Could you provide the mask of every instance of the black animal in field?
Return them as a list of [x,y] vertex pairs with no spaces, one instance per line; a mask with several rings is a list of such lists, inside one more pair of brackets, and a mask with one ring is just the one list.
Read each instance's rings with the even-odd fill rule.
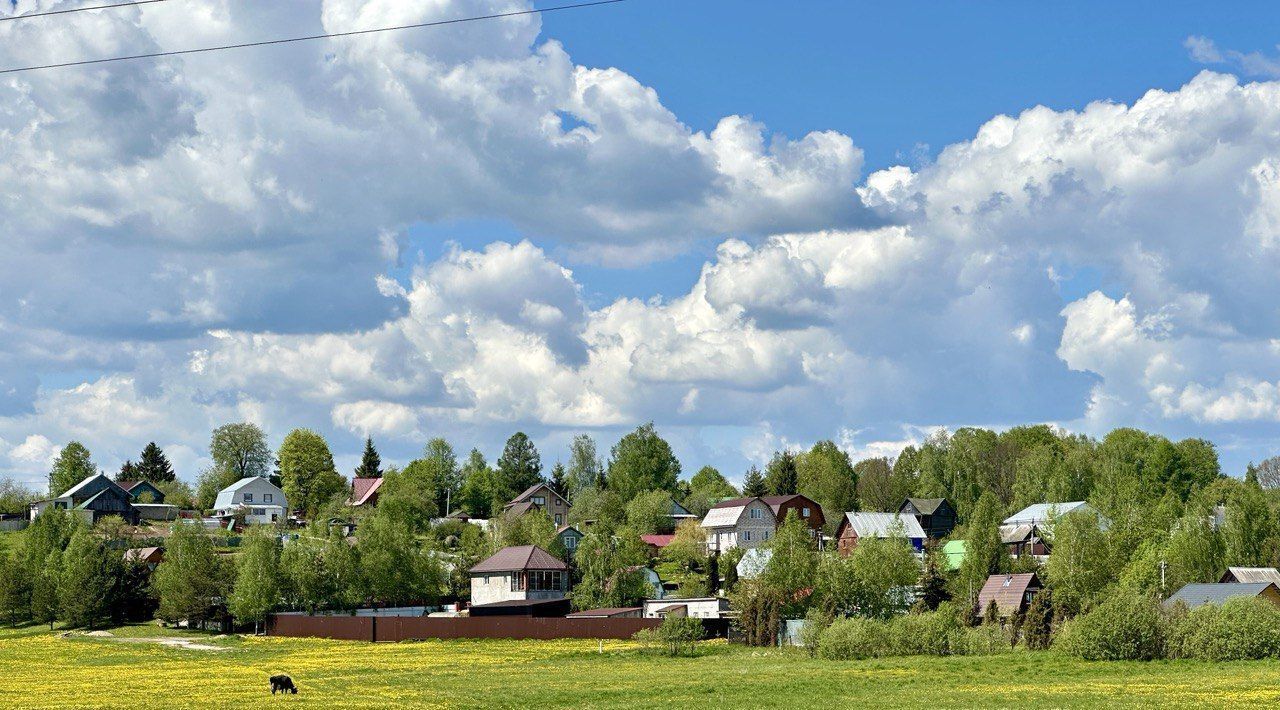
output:
[[298,690],[291,678],[287,675],[275,675],[270,677],[271,694],[275,695],[279,691],[283,693],[288,693],[297,694]]

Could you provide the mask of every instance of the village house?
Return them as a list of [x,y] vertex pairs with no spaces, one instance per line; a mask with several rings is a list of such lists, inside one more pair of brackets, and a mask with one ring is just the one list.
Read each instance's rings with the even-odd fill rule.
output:
[[384,479],[380,477],[357,477],[352,480],[352,492],[346,504],[353,507],[376,507],[380,489]]
[[143,548],[133,548],[125,550],[123,554],[123,561],[127,563],[136,563],[143,564],[149,569],[153,571],[163,561],[164,555],[164,548],[160,547],[147,547]]
[[282,490],[266,478],[257,476],[244,477],[218,493],[214,505],[214,517],[223,520],[241,516],[246,524],[273,524],[285,519],[287,508],[287,501]]
[[502,516],[509,521],[514,520],[534,509],[540,509],[545,511],[558,528],[566,524],[571,506],[565,498],[557,493],[548,485],[544,483],[538,483],[525,490],[505,505]]
[[1022,574],[1001,574],[989,576],[978,596],[977,603],[977,614],[984,614],[993,600],[996,604],[1000,618],[1007,618],[1016,613],[1025,613],[1036,596],[1044,587],[1035,573],[1024,573]]
[[163,504],[165,500],[165,494],[150,481],[140,480],[142,481],[115,481],[119,486],[128,493],[132,502],[137,503]]
[[[1044,503],[1030,505],[1004,520],[999,529],[1002,541],[1008,549],[1011,556],[1018,557],[1029,555],[1039,558],[1047,556],[1051,552],[1052,526],[1054,521],[1068,515],[1098,514],[1093,508],[1083,501],[1060,503]],[[1110,523],[1099,514],[1100,525],[1105,530]]]
[[568,556],[572,557],[576,552],[584,536],[582,532],[575,527],[570,525],[566,525],[559,528],[556,533],[556,539],[558,540]]
[[643,612],[643,618],[657,618],[680,617],[720,619],[729,609],[729,601],[722,597],[703,597],[701,598],[662,599],[649,599],[644,601]]
[[697,516],[692,513],[682,505],[673,499],[669,502],[671,506],[669,516],[672,520],[672,530],[685,520],[696,520]]
[[759,497],[734,499],[722,502],[712,507],[702,521],[701,526],[706,532],[708,549],[714,552],[723,552],[737,547],[750,548],[755,547],[771,539],[777,527],[777,518],[772,508]]
[[37,501],[30,504],[29,509],[30,519],[34,521],[38,516],[51,509],[65,510],[91,524],[95,524],[101,519],[108,516],[118,516],[130,524],[135,525],[139,523],[139,513],[132,503],[128,492],[104,474],[100,473],[86,478],[56,498]]
[[541,548],[533,545],[506,547],[470,569],[472,606],[523,600],[545,600],[565,598],[569,589],[569,566]]
[[773,510],[778,526],[784,523],[788,513],[793,513],[804,521],[809,527],[812,536],[820,536],[826,521],[822,507],[811,499],[803,495],[797,494],[776,496],[764,496],[760,498]]
[[848,556],[862,538],[876,538],[883,539],[895,536],[904,536],[916,552],[922,552],[926,535],[914,516],[895,513],[869,512],[848,512],[838,527],[836,533],[838,553],[842,556]]
[[1166,608],[1171,608],[1179,604],[1185,605],[1188,610],[1207,605],[1220,605],[1231,599],[1240,598],[1261,598],[1280,608],[1280,588],[1274,582],[1255,582],[1251,583],[1222,583],[1188,584],[1163,603]]
[[675,539],[675,534],[647,534],[639,536],[641,540],[648,548],[648,553],[651,558],[656,556]]
[[951,504],[944,498],[907,498],[899,508],[899,514],[914,516],[929,539],[941,539],[950,535],[957,522],[957,515]]

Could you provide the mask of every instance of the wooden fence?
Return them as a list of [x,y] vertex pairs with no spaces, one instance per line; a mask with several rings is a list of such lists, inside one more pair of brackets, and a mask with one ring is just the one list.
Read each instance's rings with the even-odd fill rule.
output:
[[[563,618],[494,617],[454,618],[278,615],[271,617],[267,629],[268,635],[288,637],[315,637],[339,640],[360,640],[378,642],[393,642],[413,640],[474,638],[535,639],[629,639],[639,630],[658,627],[661,619],[623,618],[571,619]],[[725,620],[705,619],[704,623],[709,637],[725,635],[727,624]]]

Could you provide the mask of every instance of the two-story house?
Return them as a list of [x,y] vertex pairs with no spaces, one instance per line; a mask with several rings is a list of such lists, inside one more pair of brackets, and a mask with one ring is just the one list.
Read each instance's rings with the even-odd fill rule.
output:
[[565,498],[557,493],[547,483],[539,483],[532,486],[514,498],[504,506],[503,517],[509,521],[514,520],[534,509],[544,510],[558,528],[566,524],[571,506]]
[[759,497],[735,499],[721,502],[711,508],[700,525],[706,531],[708,550],[716,552],[723,552],[736,547],[752,548],[772,539],[777,527],[777,518],[771,506]]
[[218,493],[214,504],[214,516],[220,518],[229,518],[242,515],[246,524],[273,524],[286,519],[287,501],[282,490],[265,477],[252,476],[241,479]]
[[566,597],[569,587],[569,566],[541,548],[533,545],[505,547],[470,569],[471,585],[471,602],[473,606],[513,601],[562,599]]
[[57,497],[33,502],[29,506],[30,519],[34,520],[48,510],[57,509],[65,510],[92,524],[106,516],[119,516],[128,523],[136,525],[139,521],[138,510],[133,506],[128,492],[104,474],[100,473],[86,478]]
[[898,512],[903,515],[910,515],[915,517],[929,539],[936,539],[948,537],[957,524],[957,513],[946,498],[907,498],[900,507]]

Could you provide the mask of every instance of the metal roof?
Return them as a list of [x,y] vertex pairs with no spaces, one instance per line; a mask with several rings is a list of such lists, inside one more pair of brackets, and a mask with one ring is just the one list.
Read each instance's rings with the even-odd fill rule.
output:
[[847,512],[846,518],[858,537],[886,538],[890,537],[894,527],[900,524],[902,533],[907,539],[922,539],[926,537],[925,533],[914,516],[893,513],[871,512]]
[[1255,583],[1222,583],[1188,584],[1163,603],[1167,606],[1172,606],[1179,602],[1184,603],[1190,610],[1207,604],[1219,605],[1230,599],[1241,597],[1256,597],[1264,593],[1267,588],[1276,588],[1275,592],[1280,592],[1275,584],[1268,582],[1259,582]]
[[503,548],[490,557],[471,568],[470,573],[501,572],[531,570],[567,570],[568,566],[563,562],[546,551],[534,545],[526,545]]
[[701,526],[710,528],[715,527],[732,527],[736,525],[747,505],[753,499],[747,499],[747,503],[742,503],[734,506],[724,507],[714,507],[710,510],[701,522]]
[[57,499],[66,498],[72,498],[79,494],[81,490],[97,479],[101,478],[106,480],[112,486],[117,488],[121,487],[104,474],[98,473],[87,477],[57,497]]
[[353,479],[352,484],[352,493],[350,505],[359,506],[368,502],[371,496],[379,490],[384,480],[382,477],[358,477]]
[[1059,517],[1080,510],[1093,510],[1085,501],[1076,501],[1074,502],[1052,503],[1041,503],[1028,506],[1003,521],[1004,525],[1033,524],[1038,524],[1046,522],[1052,517]]
[[1007,545],[1027,541],[1031,536],[1035,527],[1033,524],[1013,524],[1011,525],[1001,525],[999,528],[1002,543]]
[[1280,571],[1272,567],[1229,567],[1227,571],[1219,581],[1223,583],[1233,582],[1242,583],[1274,583],[1280,589]]
[[620,616],[626,614],[635,614],[642,611],[642,607],[623,607],[619,608],[605,608],[585,610],[572,613],[567,615],[566,618],[599,618]]
[[[280,501],[284,501],[284,495],[282,490],[265,477],[255,476],[249,476],[241,479],[221,490],[217,495],[214,506],[215,509],[231,508],[237,505],[234,500],[234,494],[241,489],[257,482],[263,482],[272,489],[271,493],[280,495]],[[273,499],[273,504],[279,505],[281,503]],[[253,507],[264,507],[259,504]]]
[[978,596],[978,611],[983,614],[990,602],[994,600],[1001,615],[1008,616],[1021,609],[1027,590],[1039,590],[1042,586],[1034,573],[993,575],[989,576]]
[[947,500],[944,498],[907,498],[906,501],[911,503],[921,514],[932,515]]

